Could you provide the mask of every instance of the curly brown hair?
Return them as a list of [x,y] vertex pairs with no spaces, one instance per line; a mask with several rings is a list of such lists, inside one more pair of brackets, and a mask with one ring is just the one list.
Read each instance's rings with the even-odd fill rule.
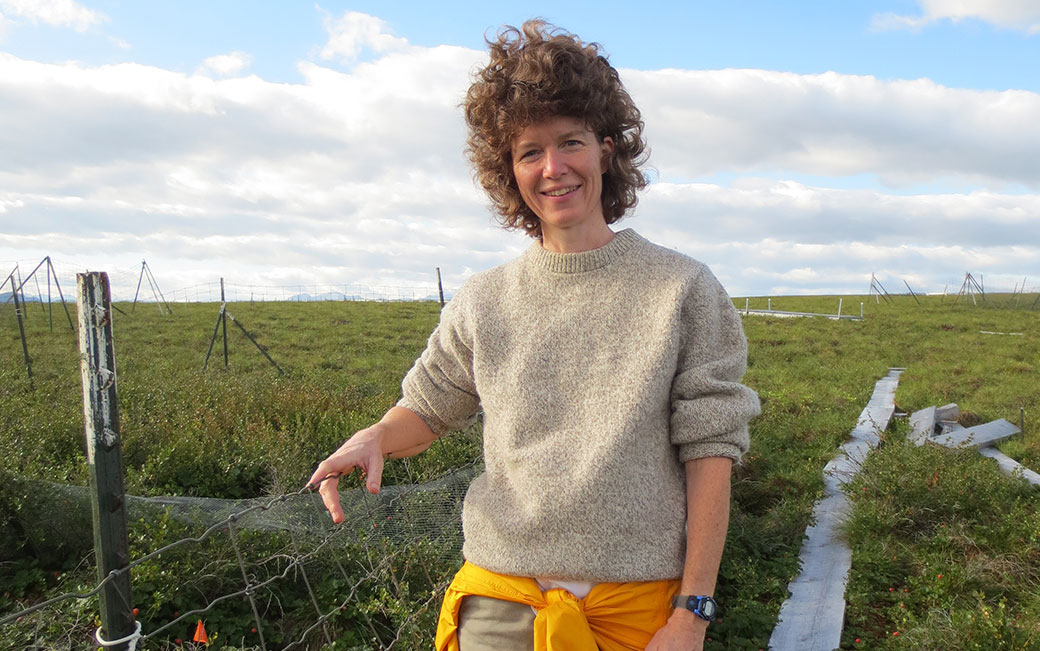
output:
[[487,40],[491,60],[476,74],[463,105],[469,130],[467,153],[475,168],[475,177],[488,194],[504,227],[523,230],[534,238],[541,235],[540,220],[523,200],[514,176],[511,149],[512,140],[525,127],[559,116],[581,119],[601,142],[608,137],[613,140],[614,149],[603,177],[602,202],[604,216],[608,224],[614,223],[638,202],[637,192],[647,186],[648,180],[639,169],[647,157],[640,112],[623,86],[617,72],[601,53],[597,43],[584,43],[573,34],[536,19],[527,21],[518,29],[507,25],[499,32],[496,40]]

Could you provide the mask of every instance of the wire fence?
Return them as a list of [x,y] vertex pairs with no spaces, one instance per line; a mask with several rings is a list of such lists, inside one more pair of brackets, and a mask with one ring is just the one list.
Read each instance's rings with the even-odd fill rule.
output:
[[[277,285],[224,281],[224,300],[231,302],[387,301],[426,301],[439,300],[440,288],[436,285],[402,285],[347,283],[309,283]],[[1034,300],[1040,293],[1040,285],[1026,277],[1018,279],[1005,275],[986,278],[981,274],[966,273],[963,278],[954,278],[941,286],[911,283],[897,276],[877,277],[871,274],[868,294],[939,296],[979,303],[983,295],[995,297],[996,303],[1007,303],[1009,298],[1023,304],[1027,298]],[[10,302],[11,285],[7,281],[8,276],[13,277],[26,302],[46,302],[67,299],[75,284],[76,274],[84,271],[90,266],[67,260],[55,263],[49,256],[41,260],[0,260],[0,273],[6,274],[0,280],[0,293],[0,302]],[[118,302],[183,303],[221,301],[221,280],[217,280],[188,286],[171,288],[164,275],[161,285],[145,261],[138,265],[108,269],[113,300]],[[448,289],[445,298],[450,298],[452,291]]]
[[[425,484],[386,487],[376,497],[359,488],[341,492],[347,521],[334,526],[310,488],[262,499],[237,501],[197,498],[129,498],[132,523],[130,538],[140,546],[180,536],[142,554],[92,585],[82,585],[83,571],[68,573],[73,585],[58,584],[61,594],[17,608],[0,618],[0,642],[24,649],[79,649],[123,643],[129,649],[201,648],[205,640],[247,649],[315,649],[336,643],[336,648],[377,649],[429,649],[441,596],[461,562],[461,502],[468,484],[479,469],[471,464]],[[131,576],[132,599],[116,606],[134,614],[135,632],[119,640],[104,640],[97,625],[97,597],[104,587],[124,574]],[[56,523],[80,520],[89,509],[87,489],[20,479],[27,506],[50,503],[77,513]],[[71,541],[51,534],[50,544],[60,546]],[[65,538],[83,537],[71,527],[64,529]],[[29,510],[52,520],[55,512]]]
[[[108,270],[113,301],[119,302],[172,303],[221,302],[223,284],[223,301],[237,302],[382,301],[432,301],[441,299],[439,285],[384,285],[353,283],[320,283],[279,285],[224,282],[220,280],[171,289],[165,281],[160,284],[145,260],[139,265]],[[10,302],[12,287],[18,287],[21,300],[31,303],[45,303],[70,300],[76,285],[76,275],[85,271],[87,266],[67,262],[59,264],[47,257],[39,261],[0,261],[0,302]]]
[[[321,301],[433,301],[440,300],[437,287],[342,284],[276,285],[265,285],[224,283],[225,300],[229,302],[268,302],[279,301],[298,302]],[[198,302],[219,302],[221,298],[221,283],[217,281],[173,290],[165,294],[169,301],[181,303]]]
[[435,621],[435,604],[461,561],[461,503],[474,469],[468,466],[427,484],[388,487],[375,497],[357,488],[346,494],[346,526],[331,526],[318,498],[306,489],[261,500],[233,501],[189,497],[137,498],[124,493],[109,285],[104,273],[81,274],[76,290],[89,490],[3,474],[4,509],[10,509],[37,556],[80,557],[87,552],[85,531],[93,530],[93,557],[85,566],[94,568],[99,581],[89,585],[84,570],[69,573],[69,584],[62,583],[60,571],[48,585],[32,575],[48,564],[20,568],[28,578],[9,582],[19,595],[0,594],[0,648],[35,649],[78,649],[94,645],[135,651],[139,644],[154,642],[154,648],[183,648],[185,641],[207,645],[219,637],[242,649],[313,649],[336,643],[336,648],[429,648]]

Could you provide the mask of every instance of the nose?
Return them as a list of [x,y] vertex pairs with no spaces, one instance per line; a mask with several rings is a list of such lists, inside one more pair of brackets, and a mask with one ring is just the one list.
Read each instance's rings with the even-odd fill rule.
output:
[[557,178],[563,174],[567,168],[564,155],[560,152],[554,149],[548,149],[545,154],[544,158],[543,173],[543,178]]

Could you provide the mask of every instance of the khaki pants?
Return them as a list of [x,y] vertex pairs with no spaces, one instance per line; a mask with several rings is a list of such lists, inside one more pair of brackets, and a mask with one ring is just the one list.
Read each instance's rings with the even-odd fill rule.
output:
[[462,599],[459,611],[459,627],[457,635],[460,651],[534,651],[534,625],[535,613],[530,605],[486,597],[470,595]]

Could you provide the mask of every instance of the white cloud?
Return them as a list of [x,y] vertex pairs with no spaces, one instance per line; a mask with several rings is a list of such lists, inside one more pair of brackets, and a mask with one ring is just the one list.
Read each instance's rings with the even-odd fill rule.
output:
[[666,179],[691,179],[718,172],[748,172],[785,170],[796,173],[832,176],[875,175],[890,186],[899,187],[926,182],[952,180],[997,188],[1018,184],[1040,189],[1040,129],[1040,94],[1024,91],[978,91],[944,87],[927,80],[886,81],[871,77],[828,73],[811,75],[755,70],[687,71],[683,70],[625,71],[622,76],[643,112],[653,150],[652,162]]
[[916,30],[941,20],[950,20],[956,23],[968,19],[980,20],[1002,28],[1023,31],[1032,34],[1040,34],[1040,4],[1033,0],[918,0],[922,15],[912,16],[889,13],[875,15],[871,26],[878,30],[901,29]]
[[251,55],[247,53],[239,51],[234,51],[226,54],[216,55],[204,60],[199,70],[199,74],[206,74],[211,73],[221,77],[228,77],[237,75],[248,68],[252,63],[253,59]]
[[[0,147],[11,154],[0,158],[0,188],[19,188],[17,193],[2,194],[4,250],[31,251],[46,242],[53,255],[137,250],[135,257],[181,256],[198,264],[232,258],[237,269],[254,265],[264,276],[296,274],[295,282],[307,281],[300,270],[315,265],[350,268],[348,280],[410,285],[442,265],[447,283],[459,285],[465,272],[503,261],[509,253],[508,236],[489,229],[483,199],[474,187],[462,156],[463,124],[456,105],[465,89],[468,70],[481,53],[443,46],[412,54],[399,53],[359,66],[351,75],[305,63],[303,84],[273,84],[255,77],[216,80],[132,64],[96,67],[42,64],[0,54],[0,122],[21,128],[0,130]],[[463,262],[456,252],[476,248],[478,253]]]
[[24,201],[20,199],[7,199],[1,196],[0,197],[0,214],[7,213],[9,208],[20,208],[24,206]]
[[90,27],[101,23],[107,20],[104,14],[94,11],[72,0],[0,0],[0,20],[6,14],[26,19],[34,23],[41,23],[58,27],[68,27],[80,32],[86,31]]
[[324,26],[330,37],[320,53],[321,58],[327,60],[335,59],[347,64],[354,63],[366,49],[378,54],[406,49],[408,45],[407,39],[394,36],[390,33],[388,24],[382,19],[359,12],[346,12],[337,20],[327,13],[324,18]]
[[[457,287],[469,274],[513,258],[530,240],[495,228],[463,157],[464,126],[458,105],[482,52],[445,46],[394,49],[343,71],[308,62],[299,64],[302,83],[271,83],[255,76],[217,79],[134,64],[91,67],[37,63],[0,53],[0,124],[18,126],[0,133],[0,260],[49,256],[99,268],[131,268],[145,257],[165,289],[226,278],[231,282],[264,284],[361,283],[372,285],[432,285],[434,267],[441,267],[446,287]],[[925,81],[895,82],[834,74],[806,76],[750,70],[621,72],[645,116],[654,160],[663,178],[645,194],[630,225],[648,237],[707,261],[733,294],[866,291],[872,271],[933,290],[962,278],[965,271],[1040,277],[1040,195],[1021,189],[1038,185],[1040,101],[1034,92],[985,93],[946,88]],[[862,189],[826,188],[828,178],[862,174],[902,185],[955,178],[958,190],[942,193],[902,188],[897,194],[876,183]],[[734,181],[703,182],[714,175],[737,175]]]
[[871,29],[878,32],[904,30],[918,32],[933,21],[926,16],[911,16],[887,12],[876,14],[872,17],[870,25]]
[[923,241],[992,244],[1010,244],[1035,237],[1040,242],[1040,194],[1000,194],[982,191],[960,194],[893,195],[877,190],[850,190],[807,186],[793,181],[763,180],[735,184],[727,187],[713,184],[688,184],[656,183],[640,203],[639,212],[653,213],[655,220],[701,241],[712,243],[730,240],[744,228],[754,226],[756,235],[810,242],[886,242],[908,238]]

